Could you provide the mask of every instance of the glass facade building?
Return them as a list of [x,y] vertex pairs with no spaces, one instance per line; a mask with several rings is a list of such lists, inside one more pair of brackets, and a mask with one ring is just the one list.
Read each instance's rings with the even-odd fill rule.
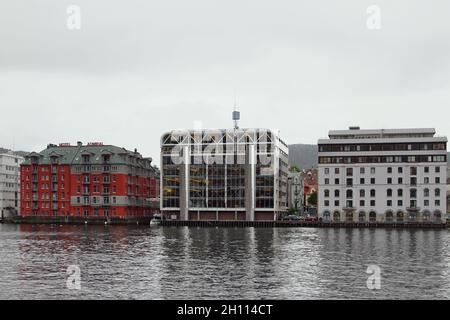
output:
[[175,130],[164,134],[161,139],[161,210],[168,218],[184,220],[275,220],[278,214],[287,210],[288,147],[280,138],[278,131],[263,129],[224,129],[222,130]]

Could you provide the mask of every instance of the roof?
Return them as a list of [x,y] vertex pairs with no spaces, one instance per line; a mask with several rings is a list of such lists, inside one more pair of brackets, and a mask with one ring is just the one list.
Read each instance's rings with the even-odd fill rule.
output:
[[111,145],[97,145],[93,146],[87,145],[67,146],[58,146],[50,144],[47,148],[38,153],[32,152],[25,156],[25,165],[31,163],[31,158],[38,157],[40,164],[51,164],[51,157],[57,157],[60,164],[73,165],[79,165],[83,164],[83,155],[90,155],[89,164],[93,165],[100,164],[104,164],[102,156],[108,154],[110,158],[108,163],[114,165],[134,165],[140,167],[154,168],[151,165],[152,158],[144,158],[140,153],[127,150],[127,149]]

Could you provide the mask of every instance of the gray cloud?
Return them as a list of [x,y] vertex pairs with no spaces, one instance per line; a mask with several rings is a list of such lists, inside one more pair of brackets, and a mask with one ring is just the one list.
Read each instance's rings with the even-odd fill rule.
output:
[[[14,0],[0,3],[0,108],[8,118],[0,128],[0,146],[11,147],[13,140],[17,149],[38,150],[50,142],[102,141],[132,148],[136,147],[146,155],[158,158],[160,134],[173,128],[192,127],[195,120],[201,120],[205,127],[226,127],[231,125],[230,115],[236,91],[242,115],[242,126],[280,128],[285,141],[289,143],[313,143],[330,129],[338,129],[353,125],[365,127],[436,127],[440,134],[449,135],[450,72],[449,53],[450,22],[447,17],[450,7],[448,1],[376,1],[381,8],[382,30],[371,31],[366,28],[366,10],[371,1],[261,1],[174,0],[170,1],[55,1]],[[79,5],[82,11],[82,29],[70,32],[66,27],[66,7],[71,4]]]

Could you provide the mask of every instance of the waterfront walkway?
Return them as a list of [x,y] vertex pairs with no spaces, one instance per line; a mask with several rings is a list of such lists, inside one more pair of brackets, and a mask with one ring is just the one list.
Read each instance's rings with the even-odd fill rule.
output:
[[419,222],[328,222],[306,221],[221,221],[191,220],[187,221],[175,220],[162,220],[162,226],[180,226],[203,227],[265,227],[269,228],[278,227],[300,227],[323,228],[446,228],[449,224],[427,222],[429,223]]

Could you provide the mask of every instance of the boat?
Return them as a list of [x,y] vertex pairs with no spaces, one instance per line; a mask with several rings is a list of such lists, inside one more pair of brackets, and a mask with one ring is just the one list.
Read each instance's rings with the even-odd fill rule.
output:
[[162,218],[161,214],[156,213],[156,215],[155,213],[150,221],[150,226],[154,226],[159,225],[161,224]]

